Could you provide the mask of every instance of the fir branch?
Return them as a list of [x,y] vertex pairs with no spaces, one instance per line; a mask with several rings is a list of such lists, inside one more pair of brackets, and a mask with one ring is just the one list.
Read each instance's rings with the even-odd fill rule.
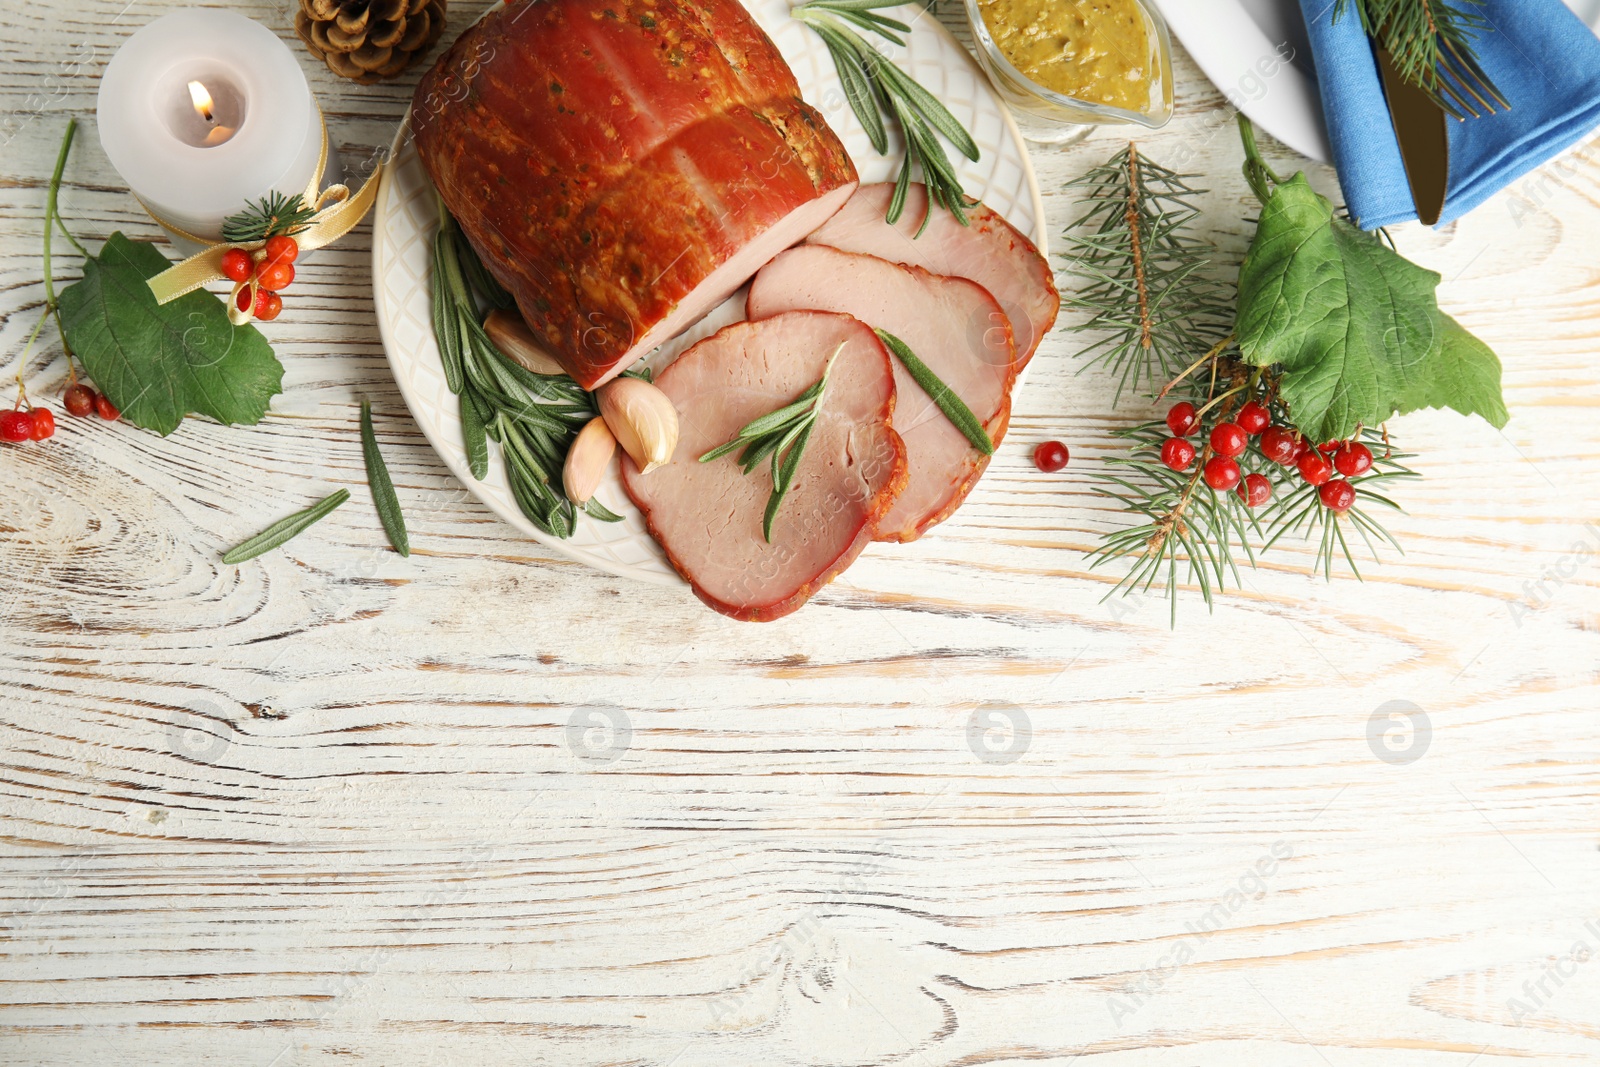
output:
[[227,218],[222,225],[222,239],[229,243],[243,244],[264,241],[273,236],[291,236],[303,231],[316,216],[316,209],[306,204],[301,194],[289,196],[274,191],[243,211]]
[[1188,185],[1187,178],[1147,159],[1131,144],[1106,163],[1068,185],[1083,194],[1084,209],[1067,237],[1069,263],[1065,272],[1080,284],[1066,287],[1065,306],[1088,315],[1072,329],[1101,336],[1084,351],[1091,365],[1104,365],[1118,377],[1117,400],[1124,391],[1154,391],[1227,333],[1232,317],[1225,290],[1204,272],[1211,260],[1211,249],[1186,230],[1200,212],[1193,201],[1204,192]]
[[[1510,105],[1478,63],[1472,41],[1481,33],[1496,31],[1486,18],[1476,10],[1483,0],[1359,0],[1358,9],[1364,30],[1389,52],[1402,79],[1426,93],[1434,103],[1453,117],[1463,119],[1510,109]],[[1352,0],[1338,0],[1334,13],[1335,22],[1346,14]]]

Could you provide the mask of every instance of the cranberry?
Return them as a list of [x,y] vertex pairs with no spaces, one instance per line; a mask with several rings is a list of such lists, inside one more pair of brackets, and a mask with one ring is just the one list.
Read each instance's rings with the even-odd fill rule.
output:
[[295,272],[293,267],[289,262],[275,261],[266,261],[257,268],[257,282],[260,289],[276,292],[289,286],[295,278]]
[[1353,506],[1357,494],[1355,488],[1344,480],[1334,480],[1322,485],[1319,490],[1320,499],[1324,506],[1337,513],[1344,513]]
[[10,442],[26,442],[32,437],[34,422],[31,413],[17,410],[0,413],[0,439]]
[[1333,455],[1333,462],[1339,473],[1348,477],[1356,477],[1369,471],[1373,465],[1373,457],[1371,451],[1365,446],[1356,442],[1345,442]]
[[45,408],[33,408],[32,413],[32,427],[31,436],[33,440],[38,441],[47,439],[55,433],[55,420],[52,412]]
[[1204,468],[1204,480],[1214,490],[1221,492],[1233,489],[1240,484],[1242,475],[1239,464],[1232,458],[1218,456],[1208,460]]
[[1194,461],[1196,454],[1196,449],[1191,443],[1181,438],[1175,437],[1167,440],[1163,445],[1161,451],[1161,462],[1172,470],[1181,472],[1187,469]]
[[297,257],[299,249],[298,243],[291,237],[282,235],[267,238],[263,250],[267,262],[293,263]]
[[1200,420],[1193,404],[1188,402],[1181,402],[1174,405],[1166,415],[1166,424],[1175,437],[1185,437],[1193,433],[1198,429]]
[[1297,462],[1298,470],[1305,481],[1313,486],[1322,486],[1332,478],[1333,468],[1331,463],[1326,457],[1315,451],[1307,451]]
[[1244,453],[1248,444],[1248,435],[1241,427],[1233,423],[1221,423],[1214,428],[1210,436],[1210,443],[1213,450],[1222,457],[1234,457]]
[[252,276],[255,270],[255,263],[250,254],[244,250],[235,248],[227,250],[223,255],[220,265],[223,275],[230,280],[236,282],[244,282]]
[[1330,455],[1340,447],[1342,442],[1337,440],[1325,442],[1318,447],[1318,451],[1326,455]]
[[1252,401],[1245,404],[1239,411],[1235,421],[1246,433],[1252,436],[1259,434],[1270,425],[1270,415],[1267,409],[1258,403]]
[[1066,467],[1070,458],[1070,453],[1066,446],[1058,441],[1047,441],[1038,445],[1033,452],[1033,461],[1039,470],[1046,473],[1055,473]]
[[93,389],[78,383],[74,383],[65,390],[63,396],[63,404],[68,413],[78,417],[85,417],[94,411],[96,394]]
[[120,412],[108,398],[102,393],[97,395],[95,402],[95,409],[100,418],[107,421],[116,421],[120,416]]
[[1253,509],[1262,506],[1272,498],[1272,489],[1271,482],[1264,475],[1253,473],[1246,476],[1244,480],[1236,490],[1240,498],[1248,507]]
[[1267,428],[1261,435],[1259,444],[1262,452],[1271,461],[1283,466],[1293,465],[1298,454],[1298,437],[1294,432],[1280,427],[1273,426]]
[[258,298],[255,318],[264,321],[270,321],[278,317],[282,310],[283,304],[282,298],[276,293],[263,291],[264,300]]

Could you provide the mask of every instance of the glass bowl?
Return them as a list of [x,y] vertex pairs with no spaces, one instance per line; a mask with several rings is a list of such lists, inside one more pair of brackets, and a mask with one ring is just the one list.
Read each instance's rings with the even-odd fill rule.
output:
[[1142,110],[1131,110],[1075,98],[1051,90],[1025,77],[1004,55],[994,41],[985,22],[977,0],[963,0],[977,59],[1001,98],[1012,111],[1025,138],[1043,143],[1062,143],[1080,138],[1098,124],[1138,124],[1152,129],[1164,126],[1174,114],[1174,96],[1170,36],[1166,23],[1155,9],[1141,0],[1134,0],[1146,20],[1150,45],[1149,68],[1152,72],[1149,106]]

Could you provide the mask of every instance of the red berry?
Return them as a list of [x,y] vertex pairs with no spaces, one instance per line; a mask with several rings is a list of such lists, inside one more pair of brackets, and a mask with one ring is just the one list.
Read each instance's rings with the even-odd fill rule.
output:
[[256,273],[257,283],[260,288],[275,292],[283,289],[293,282],[295,275],[294,267],[287,262],[267,260],[259,266]]
[[83,417],[88,415],[94,410],[96,394],[94,390],[81,384],[74,383],[67,388],[63,395],[63,404],[68,413],[78,417]]
[[1033,454],[1034,463],[1039,470],[1046,473],[1055,473],[1066,467],[1070,458],[1070,454],[1066,446],[1058,441],[1046,441],[1036,447]]
[[1336,440],[1326,442],[1318,446],[1318,450],[1324,454],[1331,454],[1340,446],[1342,442]]
[[33,435],[34,422],[31,413],[17,410],[0,413],[0,439],[11,442],[24,442],[29,440]]
[[47,439],[53,435],[56,427],[53,413],[45,408],[34,408],[32,412],[32,439],[38,441]]
[[1181,472],[1187,469],[1195,459],[1196,449],[1191,443],[1181,438],[1175,437],[1167,440],[1163,445],[1161,451],[1161,462],[1172,470]]
[[292,237],[279,235],[268,238],[265,243],[263,249],[266,261],[271,262],[291,263],[296,259],[299,249],[297,242]]
[[1204,480],[1214,490],[1221,492],[1233,489],[1241,483],[1241,470],[1239,464],[1232,458],[1218,456],[1209,460],[1204,467]]
[[1331,462],[1317,451],[1307,451],[1297,462],[1298,469],[1305,481],[1314,486],[1322,486],[1332,478],[1333,470]]
[[283,307],[283,300],[278,294],[267,292],[263,290],[261,294],[266,300],[258,299],[254,318],[264,321],[270,321],[278,317]]
[[1175,437],[1185,437],[1195,432],[1199,425],[1199,419],[1194,405],[1188,402],[1181,402],[1174,405],[1166,415],[1166,424]]
[[1293,465],[1298,452],[1297,436],[1292,432],[1281,427],[1269,426],[1261,435],[1259,444],[1262,452],[1269,460],[1283,466]]
[[1295,433],[1295,453],[1294,458],[1297,462],[1300,457],[1311,451],[1312,451],[1309,440],[1302,434]]
[[1233,423],[1221,423],[1214,428],[1210,436],[1211,447],[1219,455],[1225,457],[1234,457],[1244,453],[1248,443],[1248,436],[1241,427]]
[[249,253],[241,249],[234,248],[225,252],[221,260],[221,270],[225,277],[235,282],[242,282],[248,280],[254,272],[255,266],[253,259]]
[[1267,409],[1253,401],[1245,404],[1240,410],[1235,421],[1246,433],[1253,436],[1260,433],[1267,428],[1270,423],[1270,415]]
[[1272,487],[1270,481],[1264,475],[1253,473],[1248,475],[1235,491],[1248,508],[1256,508],[1268,502],[1272,496]]
[[116,421],[120,416],[120,412],[104,394],[98,394],[95,401],[95,409],[100,418],[107,421]]
[[1355,488],[1344,480],[1334,480],[1322,485],[1319,490],[1320,499],[1324,506],[1337,513],[1344,513],[1353,506],[1357,494]]
[[238,310],[242,312],[250,310],[253,290],[251,286],[245,285],[238,289],[235,298],[235,303]]
[[1365,446],[1356,442],[1345,442],[1333,455],[1333,462],[1339,473],[1348,477],[1354,477],[1364,474],[1372,468],[1373,458],[1370,450]]

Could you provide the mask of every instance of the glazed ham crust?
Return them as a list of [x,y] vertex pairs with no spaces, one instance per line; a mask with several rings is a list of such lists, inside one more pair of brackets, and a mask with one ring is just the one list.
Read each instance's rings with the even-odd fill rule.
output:
[[[691,348],[660,375],[657,382],[679,409],[681,433],[672,461],[644,475],[624,457],[624,484],[671,561],[703,601],[721,613],[744,621],[769,621],[791,613],[847,567],[872,540],[877,524],[906,482],[905,449],[891,422],[896,403],[895,376],[888,353],[868,326],[844,315],[800,310],[758,322],[734,323]],[[837,350],[822,406],[789,491],[774,520],[772,543],[765,542],[761,524],[773,484],[768,463],[744,475],[736,454],[703,464],[697,458],[734,437],[745,424],[791,402],[818,379]]]
[[516,0],[464,33],[418,84],[412,118],[420,157],[449,208],[495,277],[513,294],[530,327],[581,386],[593,389],[705,314],[775,255],[822,224],[853,192],[857,176],[846,151],[819,114],[801,100],[797,83],[777,49],[737,0]]

